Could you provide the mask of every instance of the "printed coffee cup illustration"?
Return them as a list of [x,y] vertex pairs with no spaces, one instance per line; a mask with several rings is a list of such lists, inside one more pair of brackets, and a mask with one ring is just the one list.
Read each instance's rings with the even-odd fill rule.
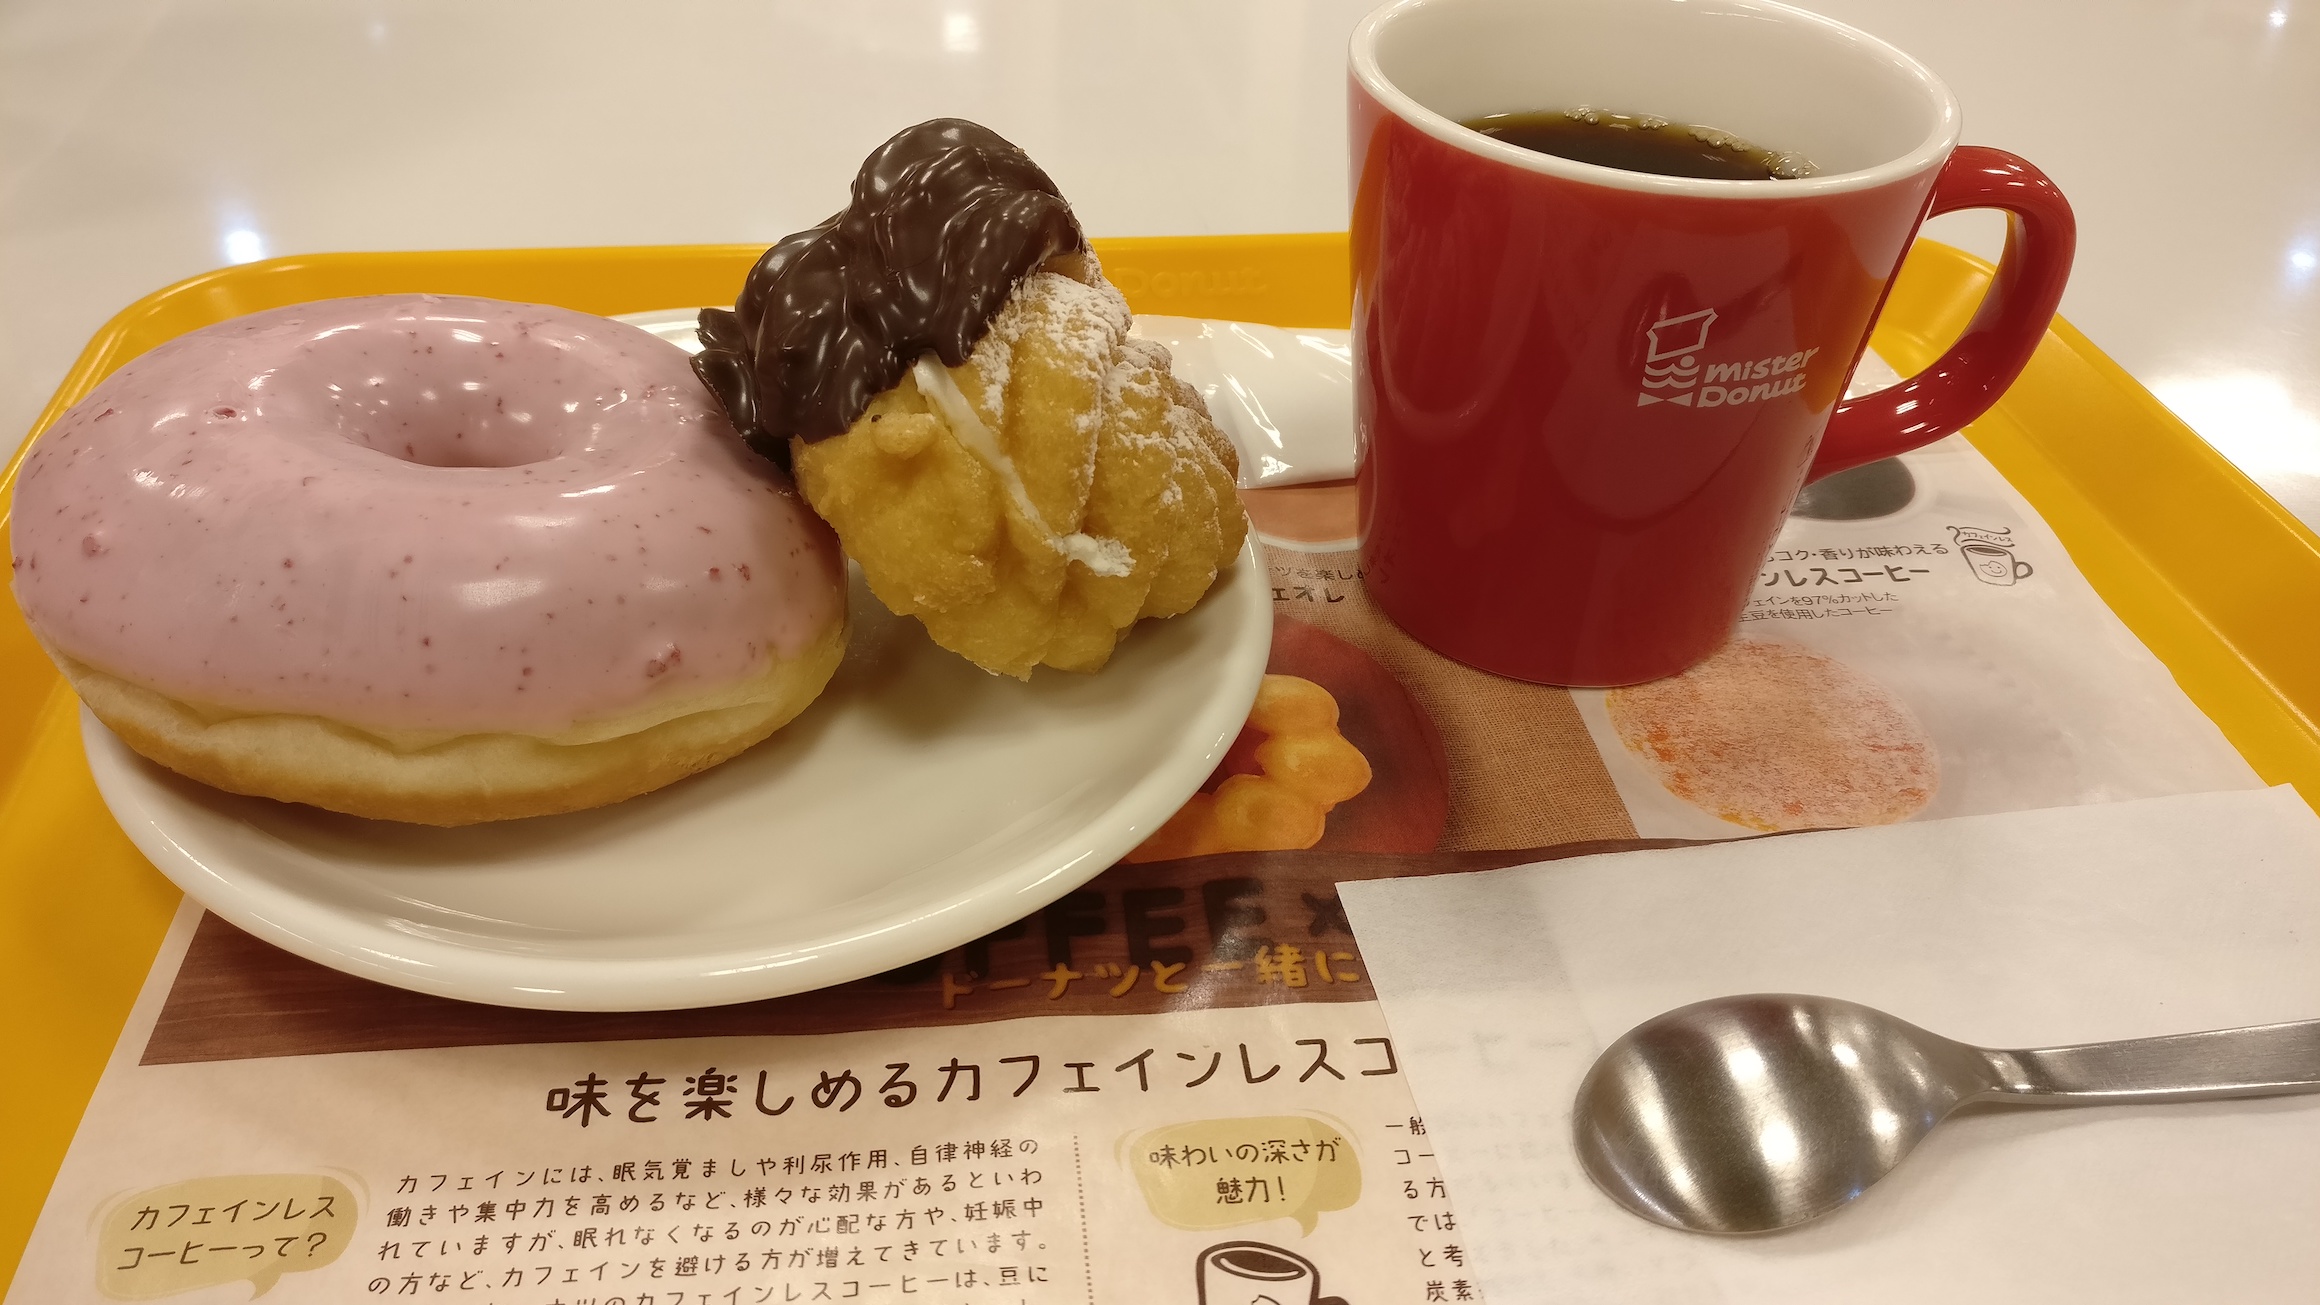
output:
[[1236,1241],[1211,1246],[1199,1254],[1197,1266],[1200,1305],[1345,1305],[1341,1297],[1320,1297],[1320,1274],[1314,1263],[1286,1249],[1260,1242]]
[[2010,528],[1998,530],[1954,526],[1949,528],[1962,557],[1977,579],[1987,584],[2009,586],[2034,574],[2033,566],[2014,557]]
[[1979,580],[1989,584],[2012,585],[2018,579],[2031,575],[2034,569],[2027,563],[2018,561],[2010,551],[1997,545],[1985,543],[1969,543],[1961,546],[1961,552]]

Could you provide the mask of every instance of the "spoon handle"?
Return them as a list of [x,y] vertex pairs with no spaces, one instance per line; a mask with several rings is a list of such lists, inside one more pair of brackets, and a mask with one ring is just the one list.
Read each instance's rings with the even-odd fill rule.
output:
[[2161,1102],[2320,1092],[2320,1019],[2277,1024],[2045,1049],[1982,1051],[2000,1085],[1982,1099],[2057,1104]]

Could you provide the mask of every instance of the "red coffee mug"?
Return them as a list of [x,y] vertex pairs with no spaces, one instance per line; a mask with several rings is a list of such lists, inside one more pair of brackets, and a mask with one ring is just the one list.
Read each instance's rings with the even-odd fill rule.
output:
[[[1367,591],[1410,634],[1450,657],[1498,674],[1545,683],[1607,687],[1676,674],[1728,638],[1790,503],[1805,482],[1931,442],[1977,418],[2019,374],[2055,313],[2075,246],[2075,221],[2061,193],[2032,165],[2000,150],[1958,146],[1959,108],[1944,84],[1899,50],[1831,20],[1763,0],[1401,0],[1369,15],[1352,36],[1350,70],[1354,340],[1363,564]],[[1974,206],[2005,210],[2010,231],[1995,282],[1962,339],[1920,375],[1860,400],[1840,401],[1904,253],[1925,216]],[[1797,180],[1699,180],[1621,171],[1525,150],[1459,125],[1482,115],[1582,107],[1704,125],[1813,160],[1819,172]]]

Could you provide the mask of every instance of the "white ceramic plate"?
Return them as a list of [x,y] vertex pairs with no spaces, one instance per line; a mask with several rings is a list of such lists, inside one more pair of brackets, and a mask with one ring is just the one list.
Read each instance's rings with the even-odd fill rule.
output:
[[148,763],[85,713],[84,741],[100,792],[135,845],[195,900],[245,930],[308,959],[385,983],[459,999],[547,1009],[624,1010],[712,1005],[772,997],[849,981],[943,951],[1033,912],[1107,868],[1166,819],[1206,778],[1243,725],[1269,654],[1272,597],[1253,541],[1192,614],[1139,625],[1098,676],[1037,672],[1028,684],[989,675],[927,641],[918,623],[893,617],[855,581],[850,653],[826,693],[792,724],[740,758],[661,791],[596,811],[450,830],[371,821],[219,792]]

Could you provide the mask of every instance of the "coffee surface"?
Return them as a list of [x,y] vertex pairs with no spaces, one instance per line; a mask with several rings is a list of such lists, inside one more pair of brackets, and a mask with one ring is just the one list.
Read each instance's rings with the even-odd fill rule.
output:
[[1281,1255],[1271,1253],[1260,1248],[1243,1246],[1231,1249],[1216,1255],[1216,1262],[1246,1276],[1260,1278],[1293,1279],[1304,1275],[1304,1266]]
[[1579,109],[1485,115],[1461,124],[1507,144],[1580,162],[1635,172],[1688,178],[1730,180],[1782,180],[1811,175],[1814,166],[1797,154],[1767,149],[1711,127],[1678,123],[1648,115],[1628,115],[1583,108]]

